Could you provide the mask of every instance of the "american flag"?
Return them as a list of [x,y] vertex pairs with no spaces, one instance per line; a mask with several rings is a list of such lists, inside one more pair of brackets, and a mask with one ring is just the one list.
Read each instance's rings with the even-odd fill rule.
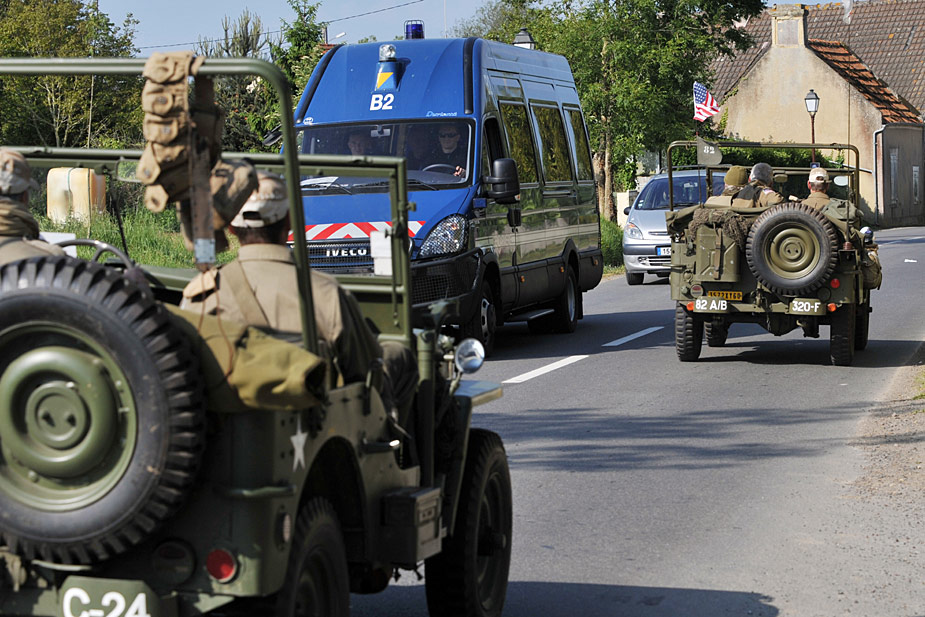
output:
[[713,97],[709,92],[704,85],[698,82],[694,82],[693,88],[694,106],[694,119],[702,122],[713,115],[717,114],[720,109]]

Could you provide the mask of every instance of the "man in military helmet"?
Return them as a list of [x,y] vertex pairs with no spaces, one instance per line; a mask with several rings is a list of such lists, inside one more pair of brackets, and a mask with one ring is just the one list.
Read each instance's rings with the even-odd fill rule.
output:
[[802,202],[817,209],[822,209],[829,203],[830,198],[827,194],[829,183],[829,177],[827,171],[821,167],[814,167],[810,172],[807,184],[811,194]]
[[64,255],[63,250],[39,239],[39,226],[29,210],[29,191],[39,189],[38,184],[32,179],[29,165],[24,156],[13,150],[0,147],[0,265],[29,257],[51,255]]
[[724,188],[720,195],[712,195],[704,202],[708,205],[727,206],[731,205],[732,197],[738,193],[748,181],[748,172],[746,168],[742,166],[734,165],[729,168],[724,177]]
[[[302,328],[296,269],[287,241],[291,227],[286,186],[279,176],[259,171],[257,187],[231,222],[230,229],[241,243],[237,260],[217,269],[198,274],[184,289],[180,308],[219,316],[225,319],[282,332],[300,332]],[[370,369],[382,361],[386,377],[384,397],[403,410],[409,407],[417,382],[417,368],[413,355],[403,344],[391,342],[381,346],[365,321],[355,298],[330,275],[311,271],[311,283],[317,333],[330,346],[336,368],[344,383],[365,381]]]
[[749,183],[734,196],[732,205],[743,207],[764,207],[778,204],[784,201],[783,197],[771,187],[773,182],[773,172],[769,164],[762,162],[754,165],[749,175]]

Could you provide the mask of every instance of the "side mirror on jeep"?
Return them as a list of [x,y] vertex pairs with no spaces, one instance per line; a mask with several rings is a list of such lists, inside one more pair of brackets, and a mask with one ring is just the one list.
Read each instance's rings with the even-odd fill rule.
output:
[[514,160],[509,158],[500,158],[493,161],[491,176],[483,176],[483,182],[487,185],[486,190],[488,196],[499,203],[506,204],[515,203],[519,190],[519,182],[516,164]]

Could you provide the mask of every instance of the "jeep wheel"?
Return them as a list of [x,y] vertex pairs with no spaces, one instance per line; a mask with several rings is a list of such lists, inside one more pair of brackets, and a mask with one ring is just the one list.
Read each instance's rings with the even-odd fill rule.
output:
[[644,273],[632,272],[627,271],[625,274],[625,278],[628,285],[633,286],[642,285],[644,281]]
[[857,312],[855,326],[855,330],[854,349],[858,351],[864,350],[867,347],[869,331],[870,311],[869,298],[864,303],[857,305]]
[[729,325],[724,323],[715,323],[711,321],[706,321],[704,324],[705,337],[709,347],[723,347],[727,341]]
[[566,265],[566,285],[562,292],[554,304],[554,313],[552,317],[552,326],[555,331],[563,333],[571,333],[576,330],[578,321],[578,304],[580,301],[580,293],[577,275],[572,267]]
[[89,563],[113,557],[141,541],[182,504],[199,465],[204,429],[201,377],[188,341],[171,324],[166,310],[118,272],[95,263],[59,256],[36,258],[9,264],[0,269],[0,462],[0,541],[24,557],[63,563]]
[[675,336],[676,350],[679,360],[683,362],[697,361],[701,353],[704,329],[702,318],[687,311],[679,302],[676,306],[675,319]]
[[496,337],[497,325],[497,307],[494,290],[490,282],[483,278],[480,291],[481,299],[475,313],[463,329],[464,336],[475,338],[483,344],[487,356],[493,352]]
[[276,617],[349,617],[349,575],[345,547],[339,522],[334,509],[328,501],[322,498],[315,498],[308,502],[298,514],[288,565],[283,587],[277,596]]
[[855,350],[856,326],[856,307],[852,305],[842,305],[831,314],[830,333],[830,354],[832,364],[838,366],[848,366],[852,364]]
[[506,454],[500,437],[493,432],[473,429],[470,434],[467,455],[454,531],[443,543],[443,552],[425,561],[425,584],[428,609],[431,617],[501,617],[506,594],[511,553],[512,515],[511,483]]
[[822,213],[810,206],[798,203],[783,203],[768,210],[760,215],[751,226],[746,246],[746,260],[755,278],[773,292],[784,295],[800,295],[809,293],[820,287],[831,276],[837,261],[837,237],[835,228]]

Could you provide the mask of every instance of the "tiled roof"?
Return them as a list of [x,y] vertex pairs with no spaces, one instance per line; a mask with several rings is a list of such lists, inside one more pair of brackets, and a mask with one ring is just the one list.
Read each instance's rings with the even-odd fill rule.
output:
[[816,40],[810,40],[806,43],[817,55],[837,72],[876,107],[882,114],[884,123],[903,122],[920,122],[918,114],[904,101],[899,98],[861,62],[859,58],[839,42]]
[[[888,85],[892,91],[920,112],[925,112],[925,0],[854,0],[850,25],[844,22],[844,5],[839,2],[816,5],[806,5],[808,39],[840,42],[854,53],[871,73]],[[771,17],[766,10],[760,16],[749,21],[746,27],[755,39],[755,46],[731,59],[722,57],[713,62],[712,67],[715,73],[711,91],[720,101],[767,50],[771,40]]]

